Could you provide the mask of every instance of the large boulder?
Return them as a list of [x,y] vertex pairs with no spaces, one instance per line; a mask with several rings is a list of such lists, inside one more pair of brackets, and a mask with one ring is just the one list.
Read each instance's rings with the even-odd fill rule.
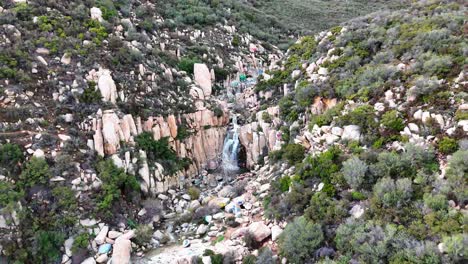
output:
[[195,64],[194,65],[194,75],[195,83],[203,89],[203,92],[205,97],[209,97],[211,95],[212,91],[212,82],[211,75],[210,71],[206,65],[206,64],[197,63]]
[[112,103],[116,103],[116,100],[118,95],[117,93],[117,89],[114,81],[112,78],[109,70],[103,70],[101,71],[100,72],[100,76],[98,80],[98,87],[101,93],[103,101],[109,101]]
[[349,125],[343,127],[342,139],[345,140],[352,140],[359,141],[360,137],[360,127],[356,125]]
[[248,230],[253,236],[257,242],[261,242],[262,241],[271,235],[271,230],[262,222],[253,222],[248,228]]
[[128,239],[123,235],[117,238],[115,242],[112,257],[111,263],[114,264],[128,264],[130,263],[131,251],[131,241]]

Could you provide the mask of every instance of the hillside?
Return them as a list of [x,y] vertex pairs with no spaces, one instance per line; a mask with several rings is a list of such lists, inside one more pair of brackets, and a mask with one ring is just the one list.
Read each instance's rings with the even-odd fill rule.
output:
[[466,247],[468,152],[468,96],[466,7],[462,1],[437,0],[425,1],[311,1],[105,0],[13,0],[0,3],[0,263],[60,263],[65,264],[126,263],[257,263],[463,263],[468,253]]
[[246,150],[247,164],[271,185],[269,194],[263,201],[266,218],[288,224],[278,242],[279,253],[295,263],[462,263],[467,253],[463,246],[466,242],[466,181],[468,174],[467,123],[466,40],[465,7],[458,1],[415,2],[408,10],[378,13],[356,19],[313,36],[306,36],[291,46],[277,68],[267,72],[252,91],[258,99],[252,114],[244,113],[251,121],[240,128],[240,139]]

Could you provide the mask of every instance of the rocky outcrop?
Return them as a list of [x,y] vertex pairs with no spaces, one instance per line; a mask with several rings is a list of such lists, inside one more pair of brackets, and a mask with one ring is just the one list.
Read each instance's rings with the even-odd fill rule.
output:
[[[281,133],[274,128],[280,121],[278,117],[279,111],[279,107],[271,107],[266,110],[258,112],[256,116],[257,122],[248,123],[240,128],[239,135],[239,139],[246,152],[247,163],[246,165],[250,168],[257,163],[259,157],[266,155],[269,151],[281,148]],[[266,111],[272,120],[263,120],[263,113]]]
[[206,64],[203,64],[198,63],[194,64],[194,79],[196,84],[202,88],[205,97],[209,97],[211,95],[212,91],[212,75]]
[[[144,192],[157,193],[164,192],[173,186],[177,186],[181,177],[184,178],[186,174],[191,176],[196,174],[209,163],[212,164],[218,162],[218,157],[222,150],[226,129],[225,127],[229,121],[227,115],[218,117],[210,110],[207,109],[177,117],[171,114],[167,118],[159,117],[151,117],[144,121],[139,118],[134,119],[132,115],[124,115],[120,117],[116,111],[112,110],[105,110],[101,116],[99,111],[95,118],[91,121],[91,125],[83,125],[83,127],[88,127],[94,130],[93,143],[93,147],[100,156],[116,154],[121,147],[121,142],[127,143],[131,145],[134,144],[134,137],[143,132],[150,132],[155,140],[160,140],[161,138],[168,137],[170,146],[174,149],[178,156],[182,158],[189,158],[192,162],[188,169],[181,174],[170,176],[165,175],[163,167],[159,164],[147,164],[146,160],[134,165],[129,153],[122,167],[127,170],[138,165],[137,171],[143,181],[141,187]],[[177,137],[181,120],[184,120],[186,129],[192,132],[186,139],[178,139]],[[139,157],[146,157],[146,153],[140,151]]]

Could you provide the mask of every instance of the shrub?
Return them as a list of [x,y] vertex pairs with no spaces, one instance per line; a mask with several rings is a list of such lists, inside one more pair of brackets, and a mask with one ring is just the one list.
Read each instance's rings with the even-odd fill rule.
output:
[[254,255],[248,255],[244,257],[242,261],[242,264],[256,264],[257,262],[257,257]]
[[392,110],[383,114],[381,122],[384,127],[391,130],[395,132],[398,132],[403,130],[405,126],[404,120],[399,116],[399,114],[396,110]]
[[343,163],[342,173],[348,185],[357,190],[361,185],[364,181],[365,175],[368,169],[368,167],[366,163],[362,161],[361,161],[358,157],[354,156],[344,162]]
[[276,263],[273,258],[273,253],[270,248],[266,247],[264,247],[259,250],[259,254],[256,262],[254,263],[259,264],[274,264]]
[[151,241],[153,233],[153,230],[151,226],[145,225],[138,225],[135,231],[135,243],[139,245],[143,246],[147,244]]
[[189,188],[187,192],[192,200],[197,200],[199,198],[200,194],[200,189],[196,188],[198,187],[193,186]]
[[262,114],[262,120],[266,123],[270,123],[272,122],[272,118],[271,117],[267,111],[264,111]]
[[285,192],[289,191],[289,188],[291,184],[291,178],[289,176],[285,176],[279,179],[279,187],[281,191],[281,192]]
[[186,167],[190,162],[186,159],[179,159],[176,154],[176,153],[169,145],[169,141],[168,137],[164,137],[157,141],[153,139],[153,135],[149,132],[144,132],[139,135],[135,137],[135,141],[139,149],[145,150],[147,157],[149,161],[156,161],[162,164],[169,174],[172,174]]
[[380,261],[384,259],[392,253],[390,251],[392,239],[396,233],[396,228],[390,225],[385,226],[385,228],[377,225],[373,222],[365,222],[354,220],[348,220],[347,222],[340,225],[336,231],[335,241],[337,249],[344,255],[351,255],[355,258],[358,258],[359,262],[366,263],[380,263]]
[[288,224],[280,236],[278,243],[280,249],[280,253],[293,263],[304,263],[313,259],[315,250],[319,248],[324,238],[320,225],[308,221],[303,217],[298,217],[292,222]]
[[305,149],[306,148],[299,144],[289,144],[284,147],[284,152],[283,157],[287,159],[290,162],[288,163],[294,164],[303,160],[304,159]]
[[353,191],[352,193],[351,191],[351,196],[353,200],[359,200],[357,201],[364,200],[367,198],[363,193],[355,191]]
[[440,86],[439,82],[436,77],[431,77],[431,78],[424,76],[420,76],[414,80],[414,87],[410,90],[410,94],[419,97],[417,96],[422,96],[431,94],[437,90],[438,90]]
[[22,152],[19,146],[15,144],[7,143],[8,144],[0,145],[0,173],[5,172],[6,174],[7,175],[12,174],[17,172],[19,168],[19,163],[23,161],[24,157]]
[[90,243],[90,236],[87,232],[83,232],[76,236],[74,239],[72,247],[72,252],[75,253],[79,251],[81,249],[87,249]]
[[329,224],[333,224],[338,222],[348,214],[341,205],[331,198],[324,192],[318,192],[312,196],[309,207],[304,211],[304,216],[308,220],[315,223]]
[[64,236],[62,233],[53,231],[45,231],[41,230],[36,233],[34,238],[35,242],[37,246],[36,246],[34,254],[35,254],[35,258],[43,263],[53,263],[58,260],[61,255],[60,247],[63,245],[64,240]]
[[337,147],[333,147],[328,150],[314,157],[309,155],[302,163],[298,165],[296,171],[296,175],[302,180],[317,178],[321,179],[325,183],[330,183],[332,174],[338,172],[340,168],[340,163],[339,159],[341,152]]
[[26,165],[25,169],[22,172],[19,177],[20,181],[18,183],[22,188],[26,188],[36,186],[34,185],[40,184],[44,185],[48,183],[48,182],[51,177],[51,173],[49,169],[49,166],[44,158],[32,157],[30,161]]
[[351,125],[358,125],[361,129],[361,131],[365,133],[370,132],[377,127],[378,124],[375,120],[375,111],[373,107],[369,105],[363,105],[356,108],[352,111],[345,115],[340,117],[337,121],[340,126]]
[[443,137],[438,144],[438,151],[444,154],[450,154],[455,152],[458,148],[457,140],[447,137]]
[[411,180],[407,178],[399,179],[395,181],[389,178],[384,178],[379,180],[374,187],[374,195],[375,199],[385,207],[395,207],[400,208],[404,206],[408,202],[409,202],[413,192]]
[[425,193],[423,198],[424,200],[424,204],[429,208],[435,211],[439,211],[443,210],[444,211],[448,209],[448,203],[447,199],[445,195],[439,194],[434,195],[427,193]]
[[88,104],[94,103],[98,103],[101,101],[102,97],[102,96],[99,89],[96,88],[96,83],[94,82],[89,82],[88,85],[89,87],[85,89],[84,90],[83,94],[81,94],[80,99],[81,102]]
[[194,64],[198,62],[198,60],[193,58],[188,58],[184,57],[186,58],[181,58],[181,59],[178,64],[178,66],[179,70],[184,71],[190,74],[193,74],[194,72]]
[[243,240],[245,244],[245,246],[251,250],[256,249],[259,247],[259,243],[256,241],[255,236],[249,231],[244,234]]
[[139,184],[135,177],[136,176],[128,175],[126,174],[123,169],[119,168],[109,159],[98,163],[97,168],[99,173],[99,177],[102,182],[101,191],[98,196],[99,196],[99,201],[97,209],[106,211],[103,213],[110,213],[109,210],[113,207],[113,203],[119,199],[123,195],[128,195],[135,191],[139,189]]
[[15,189],[15,185],[13,183],[0,180],[0,207],[14,206],[24,195],[24,193],[16,191]]
[[452,260],[457,261],[462,259],[468,255],[468,250],[466,246],[468,242],[468,236],[465,234],[456,234],[448,237],[444,237],[443,240],[445,250]]
[[466,183],[466,176],[468,173],[468,150],[460,150],[452,154],[452,158],[448,162],[448,166],[446,170],[446,177],[450,187],[451,187],[451,191],[457,198],[459,203],[463,204],[467,201],[466,188],[465,189]]

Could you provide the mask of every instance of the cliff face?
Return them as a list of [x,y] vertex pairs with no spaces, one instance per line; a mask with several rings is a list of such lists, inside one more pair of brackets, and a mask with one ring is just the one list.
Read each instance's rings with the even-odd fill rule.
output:
[[[107,110],[97,113],[95,118],[81,124],[81,127],[93,132],[93,139],[88,139],[88,144],[102,157],[106,156],[117,155],[123,146],[135,146],[134,137],[144,132],[149,132],[153,135],[153,139],[157,141],[168,136],[170,146],[176,153],[178,157],[190,159],[192,163],[189,168],[174,175],[165,176],[160,164],[151,164],[151,172],[146,161],[141,162],[141,166],[132,161],[132,157],[147,156],[143,150],[138,153],[126,151],[124,155],[125,159],[123,166],[127,171],[138,172],[144,181],[141,187],[145,193],[155,194],[165,192],[169,188],[178,186],[184,183],[179,181],[196,175],[204,168],[217,169],[226,131],[226,127],[229,122],[229,116],[224,113],[218,117],[210,110],[206,109],[192,113],[186,114],[176,117],[170,114],[167,118],[159,117],[151,117],[142,121],[140,117],[135,118],[131,115],[123,115],[120,119],[115,110]],[[181,140],[177,138],[180,121],[184,119],[184,129],[189,129],[191,135]]]

